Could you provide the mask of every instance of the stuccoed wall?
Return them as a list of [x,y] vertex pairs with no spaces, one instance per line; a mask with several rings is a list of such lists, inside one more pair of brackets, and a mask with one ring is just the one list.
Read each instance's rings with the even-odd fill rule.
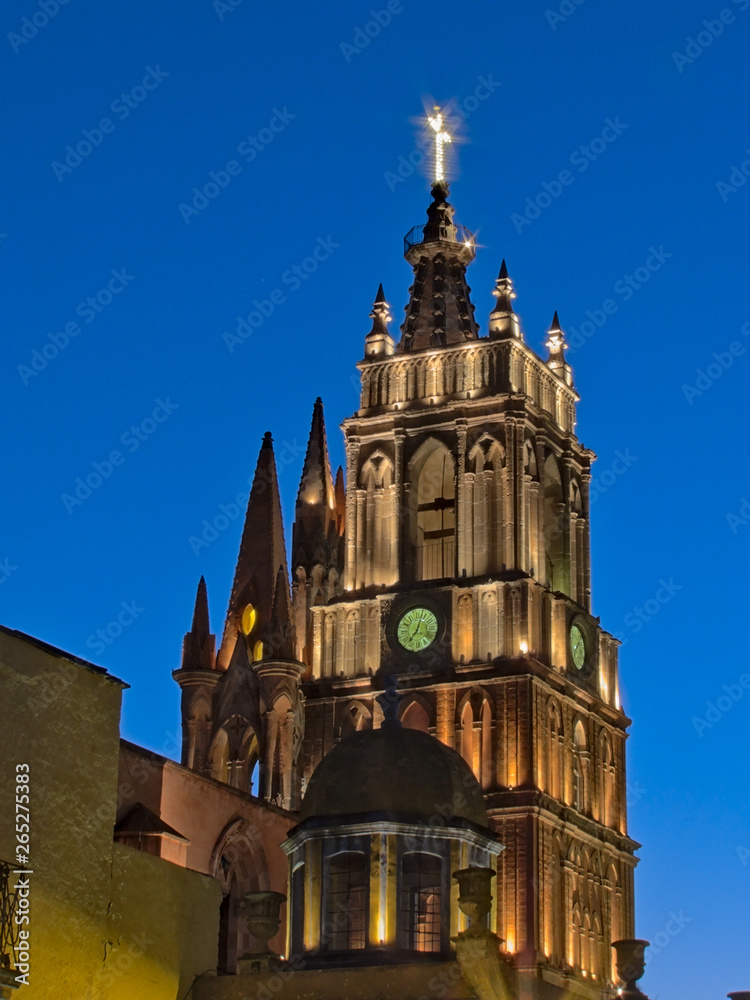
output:
[[[64,997],[79,1000],[108,1000],[117,995],[103,984],[104,971],[111,971],[115,953],[111,942],[124,941],[126,948],[141,927],[157,942],[117,978],[123,995],[175,1000],[180,985],[206,969],[215,958],[218,921],[218,886],[206,890],[199,875],[112,844],[118,792],[119,718],[122,684],[107,673],[21,634],[0,628],[0,687],[2,710],[2,739],[0,743],[0,859],[15,861],[15,764],[29,763],[31,782],[31,898],[30,925],[31,965],[29,983],[18,995],[30,1000]],[[167,928],[176,940],[166,942]]]
[[112,875],[112,906],[107,925],[106,956],[100,982],[102,1000],[133,1000],[134,994],[141,1000],[179,1000],[186,995],[195,977],[215,969],[218,946],[219,911],[221,893],[218,881],[117,843],[114,847]]

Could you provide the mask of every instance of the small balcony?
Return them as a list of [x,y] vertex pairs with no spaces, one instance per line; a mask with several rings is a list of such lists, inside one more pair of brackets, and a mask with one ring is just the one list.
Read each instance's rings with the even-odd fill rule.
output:
[[[446,231],[438,242],[443,242],[459,244],[467,250],[473,259],[476,244],[474,234],[461,224],[449,227],[445,227]],[[407,255],[414,247],[422,245],[426,242],[436,242],[432,239],[426,240],[425,235],[426,225],[420,225],[412,228],[404,238],[404,254]],[[455,229],[455,236],[449,231]]]
[[17,987],[16,979],[17,969],[16,958],[20,927],[15,920],[18,907],[17,891],[14,884],[17,878],[14,874],[18,867],[0,859],[0,996],[4,996],[3,988],[12,989]]

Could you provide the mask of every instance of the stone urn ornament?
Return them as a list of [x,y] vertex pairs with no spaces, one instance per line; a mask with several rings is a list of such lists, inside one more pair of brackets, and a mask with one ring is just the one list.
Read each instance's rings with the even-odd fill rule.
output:
[[651,944],[647,940],[639,939],[625,939],[611,943],[615,950],[617,975],[624,986],[620,996],[640,998],[645,996],[639,988],[637,982],[643,975],[645,971],[645,949]]
[[281,906],[287,895],[272,891],[256,891],[245,894],[245,911],[248,930],[255,940],[255,946],[240,959],[238,963],[241,971],[259,972],[267,970],[273,962],[280,957],[270,950],[268,943],[277,933],[281,924],[280,913]]
[[485,919],[492,907],[492,880],[495,876],[495,872],[490,868],[478,867],[470,867],[452,873],[459,886],[459,908],[469,920],[469,926],[463,933],[468,936],[475,936],[487,934]]

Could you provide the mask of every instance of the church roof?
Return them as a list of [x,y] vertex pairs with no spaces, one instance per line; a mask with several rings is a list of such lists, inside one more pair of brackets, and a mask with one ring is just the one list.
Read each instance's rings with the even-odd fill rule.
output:
[[449,825],[456,820],[466,820],[485,828],[487,824],[487,815],[482,790],[470,767],[459,754],[429,734],[406,728],[395,722],[386,722],[381,728],[353,733],[344,739],[323,758],[311,778],[302,802],[300,817],[302,821],[312,818],[337,817],[379,813],[419,822],[437,818]]
[[133,834],[150,835],[163,835],[189,843],[189,840],[165,822],[151,810],[141,803],[137,801],[115,826],[115,835]]

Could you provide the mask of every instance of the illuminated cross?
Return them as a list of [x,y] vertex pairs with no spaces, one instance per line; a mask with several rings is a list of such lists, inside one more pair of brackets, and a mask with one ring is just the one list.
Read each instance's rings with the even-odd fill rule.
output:
[[435,107],[435,117],[428,117],[428,122],[435,134],[435,175],[434,182],[437,183],[445,179],[444,174],[444,152],[443,148],[445,144],[451,143],[451,137],[448,132],[444,130],[443,123],[443,117],[439,107]]

